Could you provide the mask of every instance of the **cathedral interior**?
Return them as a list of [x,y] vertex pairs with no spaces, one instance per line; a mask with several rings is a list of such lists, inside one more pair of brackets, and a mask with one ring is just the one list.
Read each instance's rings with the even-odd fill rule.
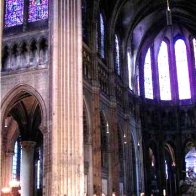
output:
[[0,167],[0,183],[1,195],[44,196],[166,196],[196,196],[196,14],[196,0],[190,0],[51,0],[1,0],[1,19],[0,25],[1,33],[1,89],[0,98],[1,102]]

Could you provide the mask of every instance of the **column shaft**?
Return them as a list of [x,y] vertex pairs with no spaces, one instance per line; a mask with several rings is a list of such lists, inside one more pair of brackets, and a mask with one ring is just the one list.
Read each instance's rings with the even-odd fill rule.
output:
[[33,174],[34,168],[34,152],[35,142],[29,141],[23,141],[22,143],[21,141],[22,151],[22,157],[21,166],[20,177],[21,191],[21,195],[24,196],[33,196],[34,178]]
[[53,7],[51,15],[53,19],[51,37],[52,47],[52,71],[51,69],[52,81],[51,87],[52,93],[52,132],[51,130],[52,138],[52,162],[51,195],[66,196],[83,196],[84,192],[84,173],[83,150],[83,113],[82,70],[82,51],[81,4],[80,0],[59,0],[57,1],[53,1]]

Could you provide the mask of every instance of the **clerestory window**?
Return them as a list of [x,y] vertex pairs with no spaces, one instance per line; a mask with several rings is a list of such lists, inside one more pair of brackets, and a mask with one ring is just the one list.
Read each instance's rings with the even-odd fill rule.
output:
[[102,12],[101,14],[100,12],[98,21],[97,34],[97,49],[99,54],[102,59],[106,58],[105,57],[105,23],[104,18]]
[[118,75],[120,75],[121,70],[120,69],[120,52],[119,39],[117,35],[115,33],[115,50],[114,54],[115,62],[115,70]]
[[4,13],[4,27],[6,28],[21,25],[28,22],[28,23],[35,22],[40,20],[44,20],[48,18],[48,0],[26,0],[28,1],[20,0],[5,0],[5,4],[4,9],[5,9]]
[[195,66],[196,62],[192,60],[196,53],[196,43],[195,39],[190,40],[192,41],[189,46],[193,45],[193,49],[188,53],[187,46],[183,37],[179,37],[171,44],[170,40],[165,41],[166,37],[160,44],[159,49],[157,55],[154,51],[154,47],[157,47],[157,43],[155,41],[148,49],[144,58],[144,64],[142,73],[143,83],[139,85],[143,90],[143,94],[145,98],[152,99],[157,98],[161,100],[174,100],[172,99],[181,100],[186,100],[191,99],[192,92],[191,91],[191,83],[190,85],[191,77],[191,71]]

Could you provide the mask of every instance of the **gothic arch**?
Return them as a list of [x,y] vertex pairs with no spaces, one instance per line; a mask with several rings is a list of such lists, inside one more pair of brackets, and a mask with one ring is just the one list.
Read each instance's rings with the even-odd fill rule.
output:
[[46,106],[44,101],[42,97],[37,90],[36,90],[32,87],[26,84],[22,84],[15,86],[13,89],[8,92],[6,96],[2,99],[1,104],[1,121],[2,123],[5,117],[9,111],[9,109],[14,103],[16,99],[15,98],[20,94],[28,93],[29,94],[32,96],[34,96],[38,102],[39,106],[40,104],[41,114],[41,125],[40,125],[42,133],[44,130],[44,132],[46,131],[48,119],[47,114]]

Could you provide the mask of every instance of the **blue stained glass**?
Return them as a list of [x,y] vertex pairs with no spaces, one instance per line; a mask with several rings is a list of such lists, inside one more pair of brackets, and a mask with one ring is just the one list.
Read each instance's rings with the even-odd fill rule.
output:
[[14,153],[12,161],[12,179],[16,180],[19,175],[20,171],[20,163],[19,163],[21,160],[22,151],[21,153],[21,147],[18,141],[16,141],[15,144],[14,149]]
[[133,90],[132,83],[132,79],[131,81],[132,76],[132,72],[131,61],[131,56],[130,52],[127,52],[127,56],[128,70],[129,83],[129,87],[132,91]]
[[179,95],[179,99],[190,99],[191,97],[190,89],[189,72],[188,68],[187,55],[186,46],[183,40],[182,39],[178,39],[175,44],[175,51],[176,63],[177,73],[178,85]]
[[48,0],[29,0],[29,15],[28,22],[34,22],[40,20],[47,19],[48,17]]
[[159,78],[160,96],[161,100],[171,100],[171,94],[170,79],[169,68],[168,55],[168,51],[167,44],[164,42],[161,43],[159,54],[158,57],[158,64]]
[[100,54],[103,59],[105,56],[105,50],[104,52],[105,48],[105,42],[104,44],[105,40],[105,31],[104,20],[102,14],[100,14],[100,37],[101,35],[100,40]]
[[115,56],[116,54],[115,58],[116,70],[119,76],[120,74],[120,56],[119,45],[119,41],[117,35],[115,35],[115,48],[116,52]]
[[6,0],[5,3],[5,19],[4,17],[5,22],[4,26],[6,27],[10,27],[18,25],[21,25],[23,22],[23,17],[24,9],[23,11],[24,4],[24,0]]
[[148,51],[146,55],[144,66],[144,82],[145,96],[146,98],[153,99],[153,92],[152,77],[151,59],[151,53],[149,48]]

